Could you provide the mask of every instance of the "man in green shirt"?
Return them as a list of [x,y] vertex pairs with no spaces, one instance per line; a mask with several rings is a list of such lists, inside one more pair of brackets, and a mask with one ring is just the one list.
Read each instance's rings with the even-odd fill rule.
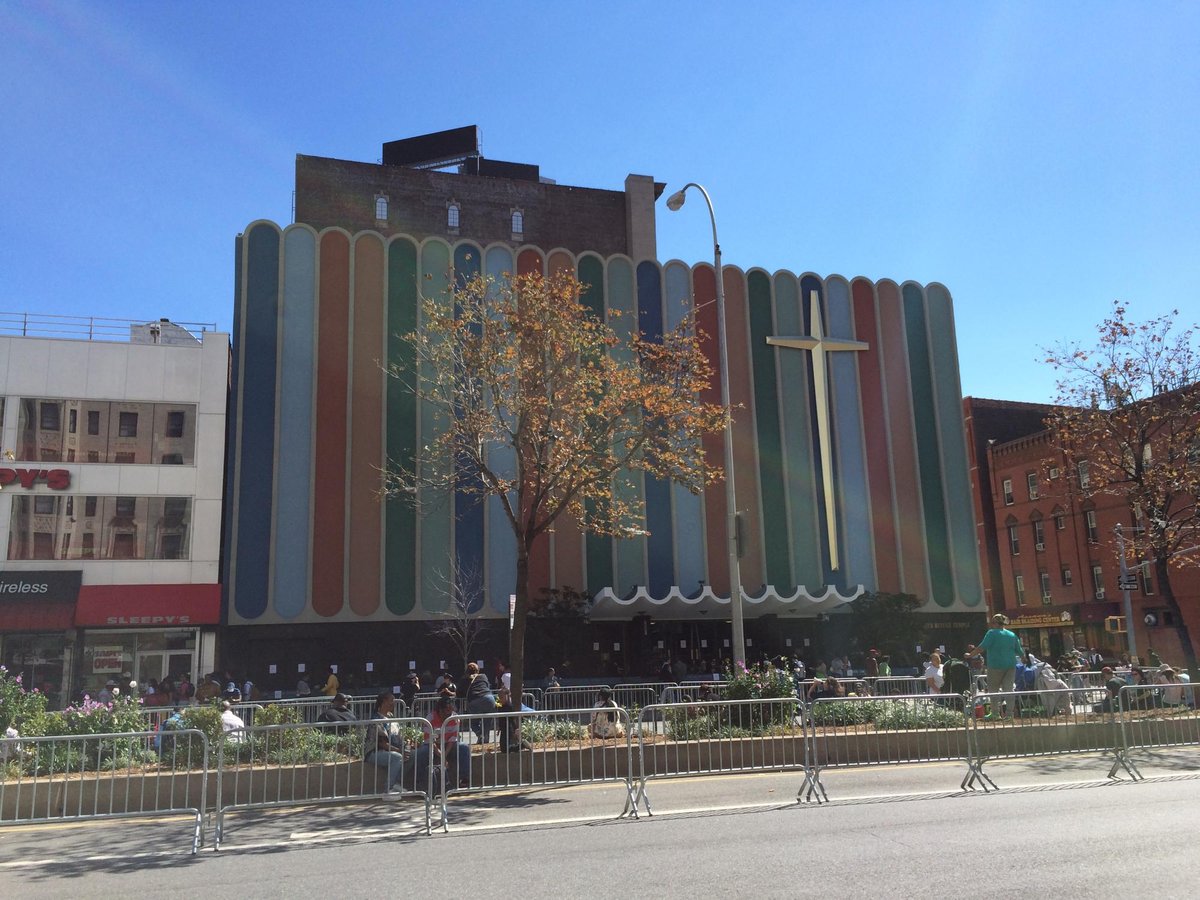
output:
[[978,645],[978,652],[985,653],[987,684],[989,693],[1003,692],[1010,693],[1014,691],[1015,683],[1015,672],[1017,661],[1022,658],[1024,652],[1019,638],[1006,627],[1008,620],[1004,615],[998,613],[992,617],[990,629]]

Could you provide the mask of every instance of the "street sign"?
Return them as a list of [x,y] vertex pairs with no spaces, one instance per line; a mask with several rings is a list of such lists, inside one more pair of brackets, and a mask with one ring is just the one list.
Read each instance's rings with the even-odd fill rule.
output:
[[1131,576],[1127,578],[1119,578],[1118,585],[1119,589],[1124,590],[1129,590],[1134,591],[1138,590],[1138,582],[1136,576]]

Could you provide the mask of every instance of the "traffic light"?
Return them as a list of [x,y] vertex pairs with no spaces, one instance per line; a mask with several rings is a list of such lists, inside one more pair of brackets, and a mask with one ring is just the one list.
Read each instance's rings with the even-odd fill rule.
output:
[[1125,633],[1127,630],[1126,621],[1124,616],[1108,616],[1105,620],[1105,628],[1106,632],[1115,633]]

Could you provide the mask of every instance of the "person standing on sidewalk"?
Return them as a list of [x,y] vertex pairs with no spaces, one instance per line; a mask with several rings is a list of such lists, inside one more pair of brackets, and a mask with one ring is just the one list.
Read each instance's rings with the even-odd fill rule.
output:
[[[1006,627],[1008,623],[1007,617],[998,613],[992,617],[991,627],[978,646],[978,650],[985,654],[988,693],[1002,692],[1013,693],[1015,686],[1015,673],[1018,660],[1022,658],[1024,652],[1019,638]],[[1004,712],[999,709],[999,715],[1003,718]]]

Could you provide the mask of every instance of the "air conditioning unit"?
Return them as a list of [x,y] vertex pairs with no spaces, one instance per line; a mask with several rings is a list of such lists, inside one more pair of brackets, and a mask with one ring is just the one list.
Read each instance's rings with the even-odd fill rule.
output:
[[1095,600],[1105,600],[1105,593],[1104,589],[1098,589],[1095,594]]
[[1035,543],[1035,551],[1045,551],[1045,544],[1041,542]]

